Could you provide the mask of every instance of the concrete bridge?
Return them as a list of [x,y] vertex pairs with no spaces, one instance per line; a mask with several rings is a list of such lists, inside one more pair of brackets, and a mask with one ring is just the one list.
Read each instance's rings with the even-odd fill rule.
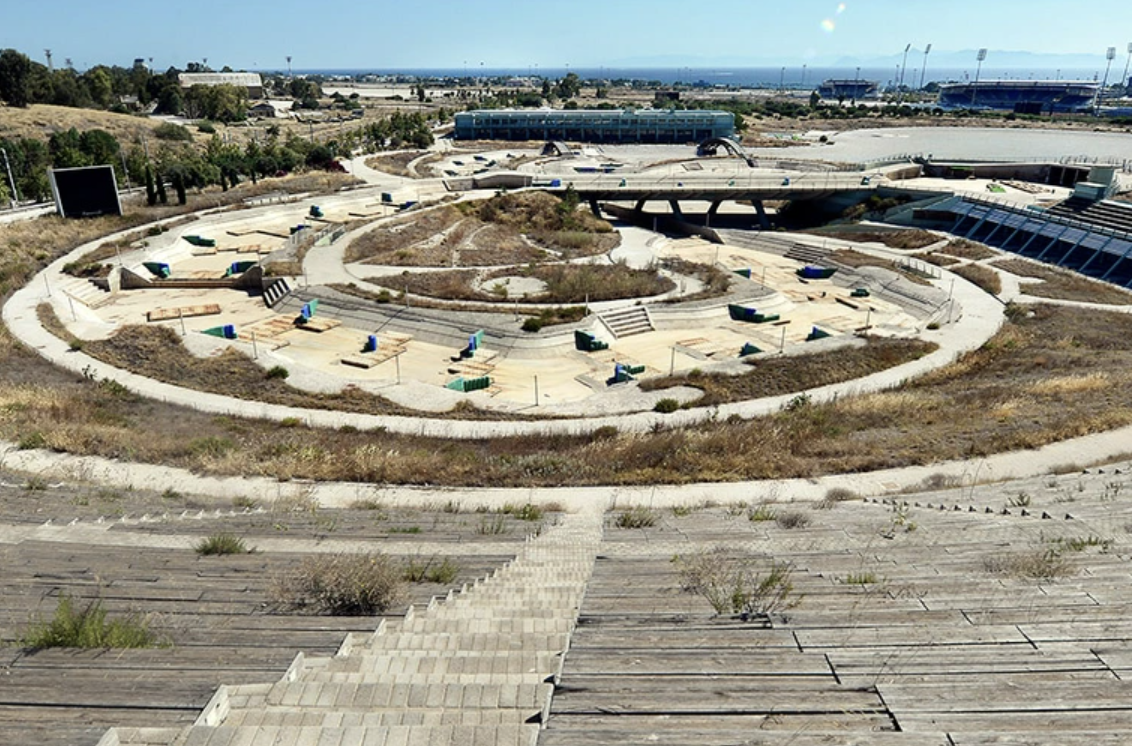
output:
[[708,215],[714,216],[723,202],[742,201],[753,205],[762,223],[766,225],[765,200],[783,201],[814,200],[842,197],[854,202],[863,200],[878,189],[878,179],[858,172],[768,173],[753,170],[732,176],[686,173],[658,178],[654,175],[615,174],[577,175],[537,180],[531,185],[552,192],[561,193],[572,187],[582,200],[588,201],[595,213],[600,215],[600,202],[633,202],[637,211],[642,211],[648,202],[667,202],[675,215],[681,215],[681,202],[706,202],[710,204]]

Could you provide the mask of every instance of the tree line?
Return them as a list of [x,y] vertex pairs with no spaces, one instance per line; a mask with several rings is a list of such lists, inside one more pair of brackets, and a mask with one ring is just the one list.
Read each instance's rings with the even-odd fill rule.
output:
[[316,142],[291,134],[284,134],[273,124],[240,145],[215,133],[203,146],[197,145],[188,127],[165,123],[152,130],[153,139],[139,137],[124,144],[105,130],[94,129],[81,132],[73,128],[52,134],[46,141],[25,137],[0,139],[0,148],[7,154],[17,194],[13,196],[0,161],[0,205],[18,195],[20,200],[42,202],[51,198],[46,169],[104,165],[113,166],[120,187],[146,185],[149,205],[166,201],[165,185],[172,186],[180,202],[185,199],[185,190],[216,185],[225,190],[247,180],[254,182],[261,178],[278,176],[309,169],[342,171],[336,159],[360,150],[365,152],[405,148],[428,148],[433,142],[429,118],[422,114],[394,112],[387,117],[340,133],[327,142]]

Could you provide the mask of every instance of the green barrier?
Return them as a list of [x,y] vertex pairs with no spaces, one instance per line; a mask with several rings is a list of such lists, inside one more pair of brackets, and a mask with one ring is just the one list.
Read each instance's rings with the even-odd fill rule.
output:
[[487,376],[469,379],[458,378],[446,384],[446,388],[452,390],[466,393],[486,389],[491,386],[491,378]]
[[750,343],[745,343],[741,349],[739,355],[740,357],[763,352],[760,348]]
[[751,279],[752,270],[749,268],[744,268],[742,269],[734,270],[734,273],[747,279]]
[[577,350],[587,352],[593,352],[609,349],[609,344],[597,339],[591,334],[587,332],[576,330],[574,334],[575,342],[575,346]]
[[195,246],[202,247],[216,247],[216,240],[206,238],[196,235],[189,235],[187,236],[183,236],[184,240]]
[[628,373],[633,376],[642,374],[645,372],[646,366],[644,365],[630,365],[626,367]]
[[828,338],[832,336],[830,333],[820,329],[818,327],[814,326],[806,339],[807,342]]
[[169,265],[165,263],[155,262],[143,262],[143,266],[149,271],[156,276],[163,279],[171,277],[171,269]]
[[851,291],[851,297],[857,298],[861,298],[870,297],[870,291],[865,288],[857,288]]

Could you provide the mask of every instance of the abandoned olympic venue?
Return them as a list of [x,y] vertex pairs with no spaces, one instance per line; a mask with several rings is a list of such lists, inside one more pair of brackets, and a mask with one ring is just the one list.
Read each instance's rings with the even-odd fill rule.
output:
[[677,143],[698,142],[711,138],[732,138],[735,134],[734,115],[728,112],[700,110],[651,109],[637,110],[541,110],[487,110],[460,112],[455,115],[455,137],[459,140],[491,139],[506,140],[561,140],[600,143]]
[[[339,189],[267,192],[148,224],[88,242],[48,265],[4,304],[3,321],[23,348],[67,372],[99,408],[95,442],[123,418],[155,418],[192,444],[191,468],[106,459],[62,456],[53,431],[36,431],[7,452],[0,494],[0,631],[0,742],[57,746],[351,746],[676,744],[798,746],[1118,746],[1132,733],[1131,471],[1119,392],[1128,386],[1120,330],[1132,305],[1132,171],[1126,134],[1089,132],[1027,139],[1024,130],[982,128],[810,133],[783,147],[744,147],[725,112],[461,112],[452,137],[427,150],[346,158],[351,180]],[[150,625],[158,636],[140,648],[84,650],[33,645],[31,632],[67,604]],[[64,214],[116,210],[114,174],[59,172],[51,179]],[[358,553],[396,589],[378,604],[324,581]],[[28,386],[5,394],[4,414],[68,407]],[[1099,398],[1101,427],[1075,422],[1072,408]],[[974,413],[960,430],[935,430],[948,409]],[[770,451],[766,478],[729,482]],[[426,459],[415,481],[399,476],[404,457]],[[933,138],[931,154],[902,152],[914,136]],[[931,458],[901,461],[904,446],[930,448]],[[1059,434],[1039,444],[1026,429],[1048,426]]]

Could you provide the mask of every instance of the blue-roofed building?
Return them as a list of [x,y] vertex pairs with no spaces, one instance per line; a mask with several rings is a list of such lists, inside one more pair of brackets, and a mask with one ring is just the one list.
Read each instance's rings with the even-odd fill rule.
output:
[[734,116],[731,112],[700,110],[518,110],[501,109],[463,112],[455,114],[455,138],[462,140],[509,140],[522,141],[537,140],[548,141],[555,140],[600,143],[697,143],[713,137],[735,138]]
[[1099,89],[1099,83],[1088,81],[1029,81],[987,80],[978,82],[942,84],[940,88],[939,105],[944,108],[963,108],[1020,111],[1028,113],[1073,112],[1088,110],[1093,106]]

